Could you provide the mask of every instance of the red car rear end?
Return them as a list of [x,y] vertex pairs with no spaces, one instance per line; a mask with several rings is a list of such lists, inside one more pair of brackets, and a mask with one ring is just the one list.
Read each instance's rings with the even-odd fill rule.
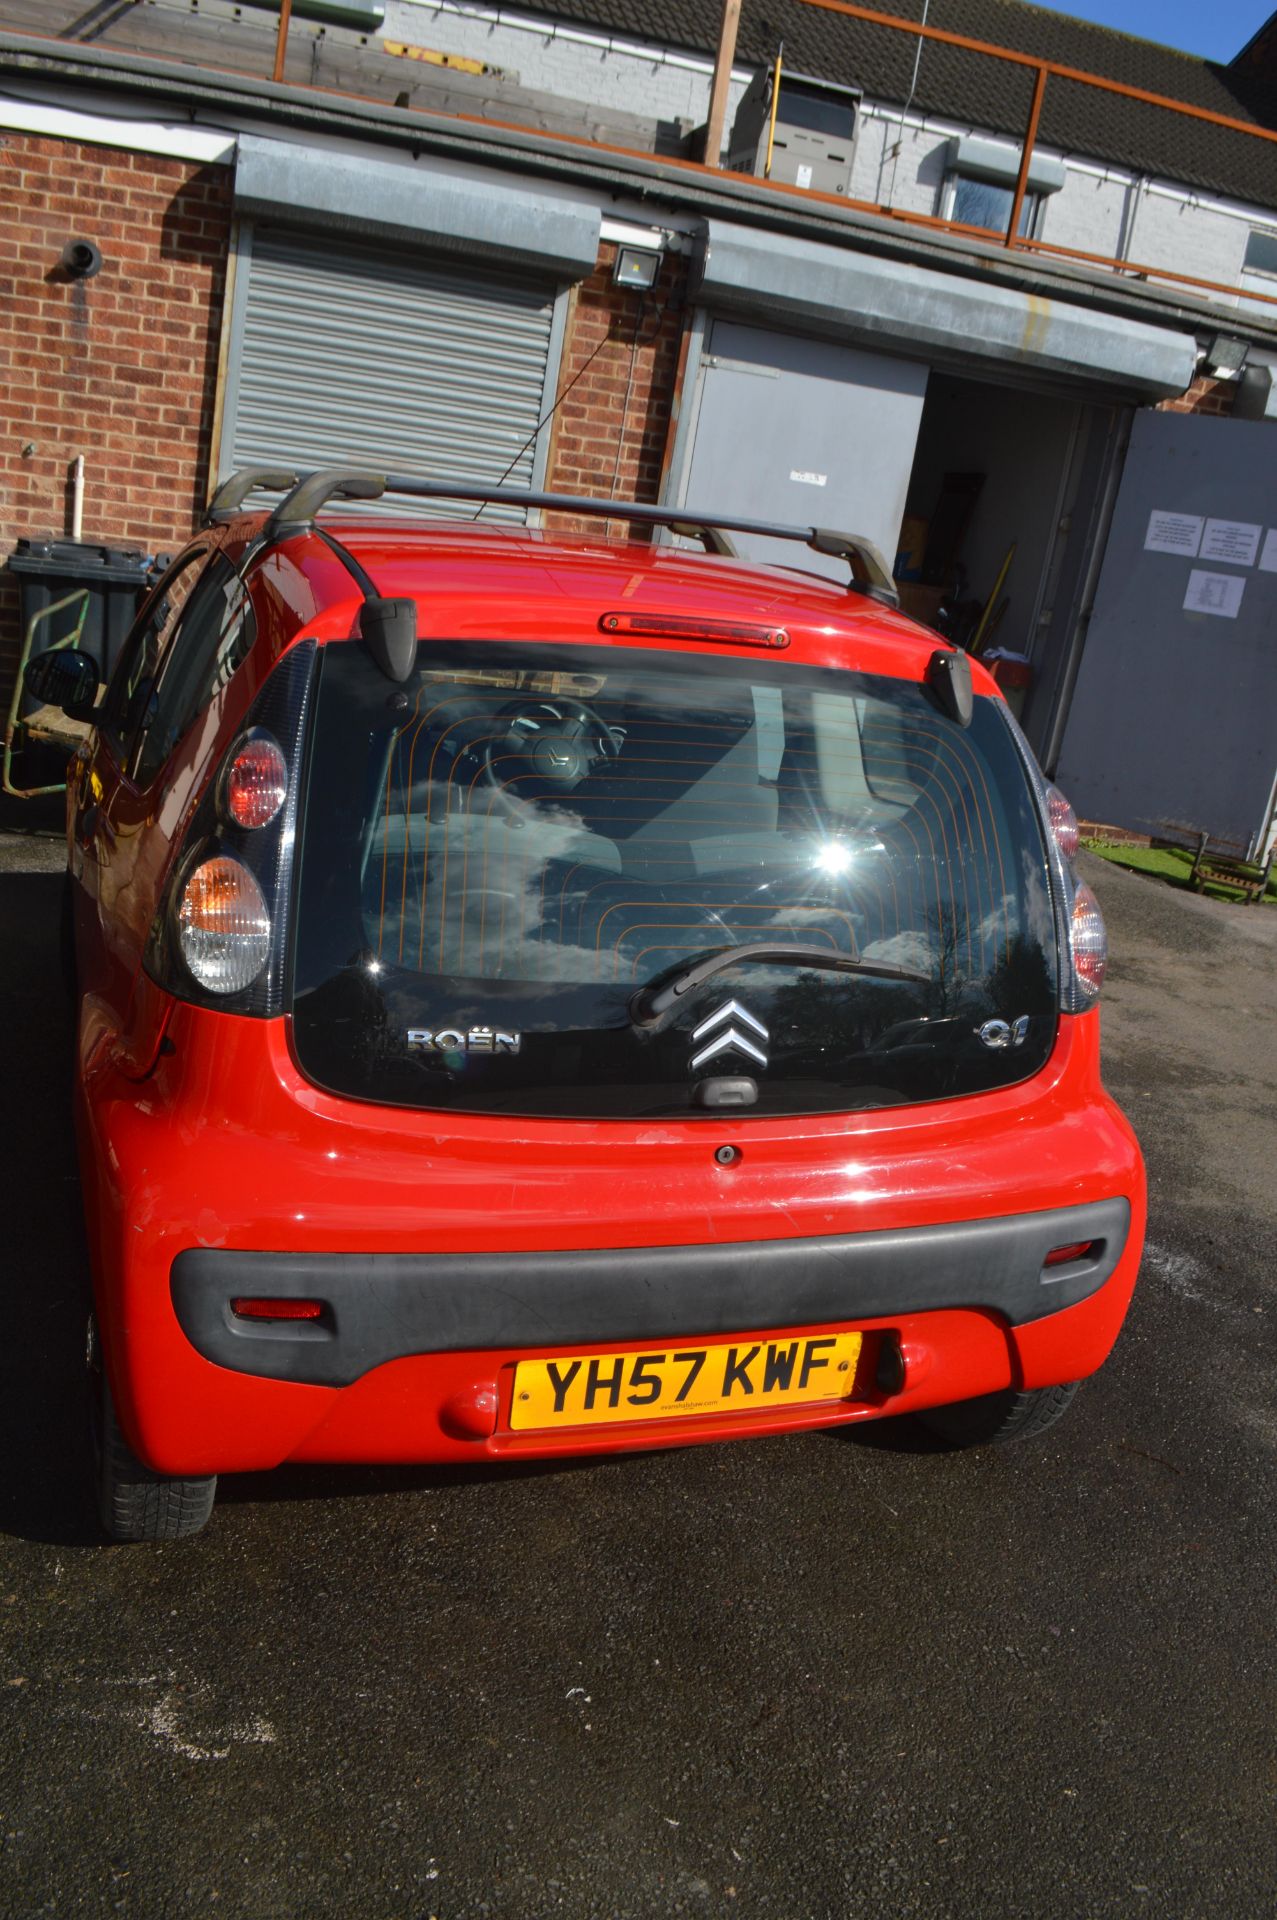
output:
[[951,1441],[1005,1437],[1045,1426],[1111,1349],[1131,1294],[1143,1236],[1144,1180],[1136,1140],[1099,1082],[1102,924],[1069,865],[1077,833],[984,671],[861,591],[727,557],[502,529],[279,525],[237,519],[206,541],[222,609],[185,639],[180,615],[151,674],[161,723],[166,680],[202,646],[218,670],[203,705],[145,760],[155,712],[129,744],[122,689],[72,789],[70,830],[82,976],[78,1108],[103,1369],[103,1512],[122,1538],[189,1532],[208,1514],[216,1474],[295,1461],[461,1461],[676,1444],[922,1412]]

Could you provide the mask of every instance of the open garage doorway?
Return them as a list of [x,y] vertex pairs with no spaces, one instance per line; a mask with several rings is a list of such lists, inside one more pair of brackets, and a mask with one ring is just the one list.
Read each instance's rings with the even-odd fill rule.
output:
[[938,619],[953,638],[996,663],[996,670],[1041,759],[1053,758],[1084,633],[1083,614],[1097,541],[1103,539],[1105,480],[1118,452],[1123,409],[932,370],[927,384],[895,566],[906,610],[929,623]]

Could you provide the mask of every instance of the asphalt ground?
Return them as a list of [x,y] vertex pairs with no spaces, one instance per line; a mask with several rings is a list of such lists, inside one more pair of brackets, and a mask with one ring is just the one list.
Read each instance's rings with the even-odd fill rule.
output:
[[1104,1013],[1108,1080],[1140,1129],[1153,1181],[1150,1254],[1119,1349],[1057,1429],[1019,1449],[946,1456],[908,1424],[501,1473],[308,1471],[226,1481],[209,1531],[194,1542],[148,1549],[101,1545],[92,1516],[81,1372],[85,1260],[66,1103],[65,1013],[56,965],[57,874],[0,872],[4,1227],[0,1265],[0,1914],[542,1920],[541,1916],[1086,1916],[1271,1916],[1277,1909],[1277,1383],[1277,912],[1200,901],[1089,861],[1116,949]]

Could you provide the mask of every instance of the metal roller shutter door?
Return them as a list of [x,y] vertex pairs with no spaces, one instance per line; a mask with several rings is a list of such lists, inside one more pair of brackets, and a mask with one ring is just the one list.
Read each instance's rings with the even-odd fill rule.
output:
[[[338,463],[531,487],[539,479],[535,434],[544,409],[556,302],[553,285],[485,269],[455,270],[406,250],[259,228],[253,231],[237,319],[221,471],[236,466],[282,464],[301,470]],[[363,510],[392,514],[404,508],[387,500]],[[514,509],[489,508],[488,518],[522,518]]]

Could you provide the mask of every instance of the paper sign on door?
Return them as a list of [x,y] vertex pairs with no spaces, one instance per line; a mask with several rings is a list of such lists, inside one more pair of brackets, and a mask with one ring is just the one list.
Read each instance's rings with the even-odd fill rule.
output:
[[1215,573],[1195,569],[1190,572],[1188,586],[1183,603],[1184,610],[1233,619],[1237,618],[1240,610],[1245,584],[1244,578],[1236,575]]

